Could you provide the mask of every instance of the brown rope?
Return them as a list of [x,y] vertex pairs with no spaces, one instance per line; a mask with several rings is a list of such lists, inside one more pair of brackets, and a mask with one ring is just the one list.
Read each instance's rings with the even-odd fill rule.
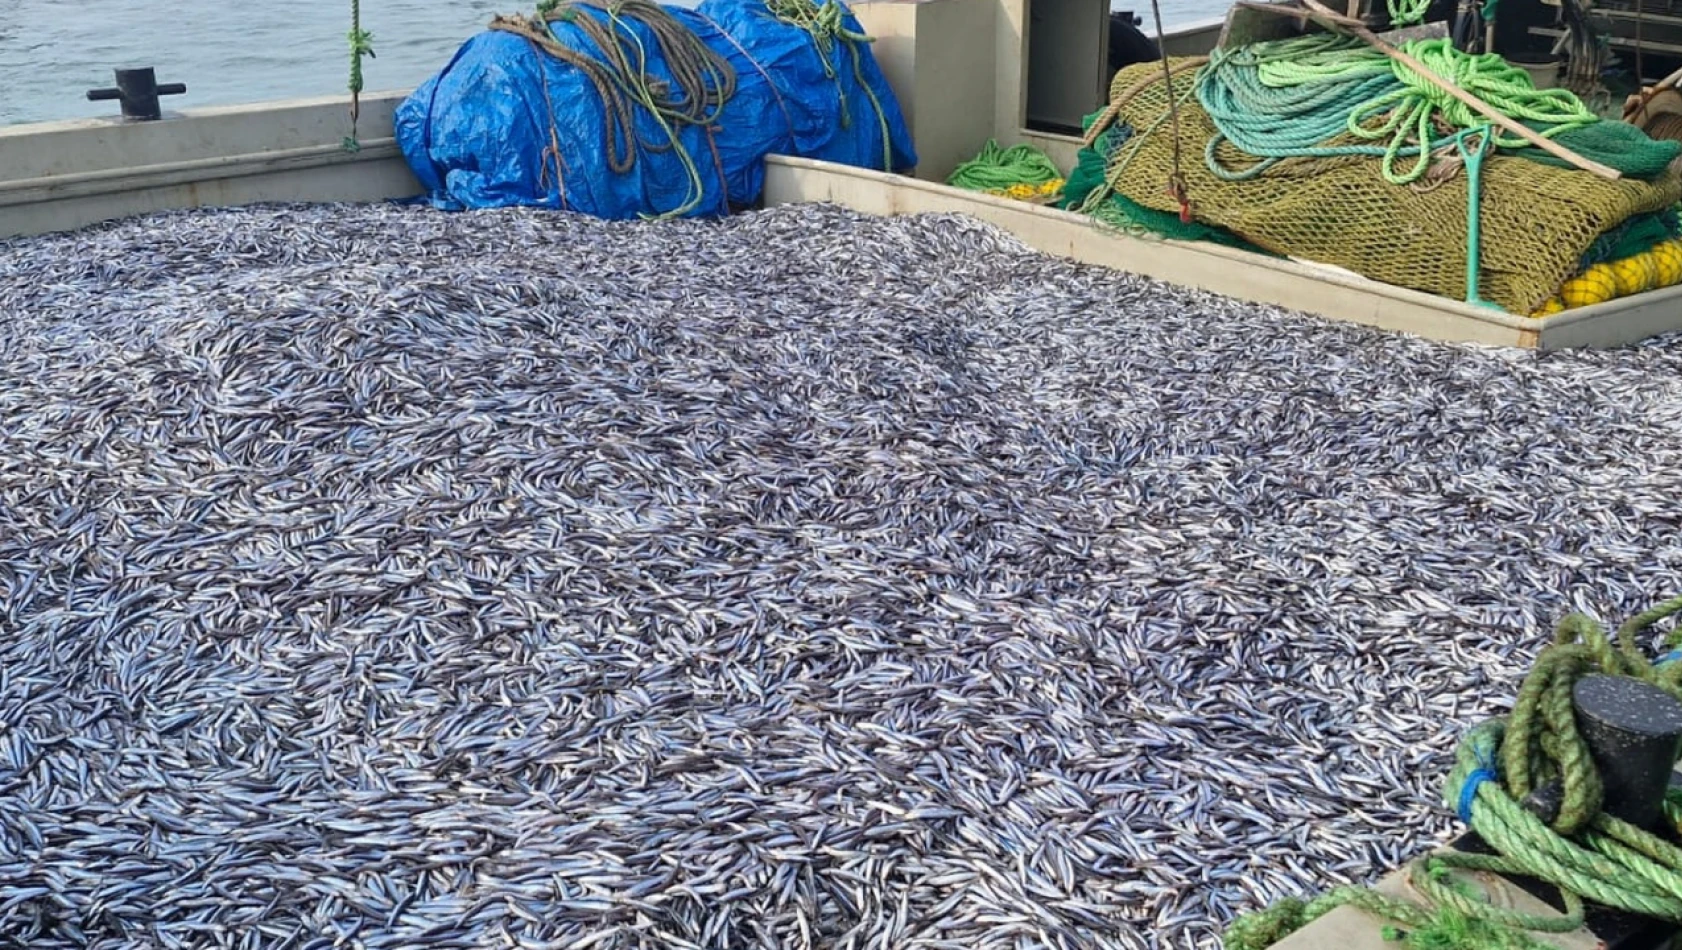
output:
[[[710,126],[736,90],[736,75],[726,59],[710,49],[660,5],[650,0],[567,0],[536,16],[496,16],[489,28],[522,36],[557,58],[581,71],[591,82],[603,102],[603,132],[611,171],[626,174],[634,165],[638,147],[660,152],[674,143],[646,143],[637,136],[634,108],[640,104],[673,123]],[[594,17],[579,7],[593,7],[607,12],[609,21],[623,19],[640,23],[654,35],[662,60],[672,72],[673,82],[660,81],[643,71],[648,55],[634,47],[629,53],[617,24]],[[559,21],[576,25],[599,51],[599,58],[556,42],[548,24]]]
[[1643,113],[1654,98],[1661,93],[1682,84],[1682,68],[1669,74],[1650,87],[1643,88],[1638,95],[1632,96],[1633,102],[1626,101],[1623,114],[1625,121],[1632,121]]
[[1164,43],[1164,33],[1158,0],[1151,0],[1157,42],[1162,66],[1164,90],[1168,96],[1168,105],[1173,139],[1171,172],[1167,186],[1168,192],[1178,202],[1181,223],[1189,223],[1192,219],[1192,207],[1182,169],[1181,129],[1177,98],[1173,95],[1172,72]]
[[532,46],[533,55],[538,58],[540,76],[549,122],[549,144],[544,151],[540,165],[539,186],[547,188],[549,173],[549,158],[553,158],[555,169],[554,173],[561,204],[563,210],[568,210],[567,197],[565,187],[565,165],[560,146],[558,131],[552,99],[547,83],[547,69],[542,60],[542,52],[534,41],[528,37],[528,44]]
[[725,200],[728,205],[729,183],[724,166],[721,153],[718,148],[715,135],[715,127],[709,125],[704,131],[711,152],[718,177],[721,195],[725,196]]

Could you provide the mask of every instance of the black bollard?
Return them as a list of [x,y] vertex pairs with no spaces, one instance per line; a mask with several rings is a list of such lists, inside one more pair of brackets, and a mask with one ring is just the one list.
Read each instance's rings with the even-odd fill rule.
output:
[[[1605,811],[1650,829],[1656,826],[1667,785],[1682,784],[1682,773],[1672,772],[1682,736],[1682,704],[1663,690],[1629,677],[1595,674],[1577,681],[1573,695],[1577,722],[1605,784]],[[1615,910],[1591,902],[1587,905],[1585,925],[1606,950],[1670,950],[1678,928],[1668,921]],[[1551,824],[1563,801],[1563,787],[1557,781],[1533,791],[1522,805]],[[1563,913],[1564,903],[1554,885],[1532,878],[1516,876],[1508,880]],[[1468,832],[1451,843],[1453,849],[1474,854],[1492,854],[1496,852],[1474,832]]]
[[1644,829],[1654,829],[1661,817],[1664,796],[1682,746],[1682,702],[1659,687],[1631,677],[1594,674],[1579,679],[1572,690],[1577,722],[1605,786],[1604,812]]
[[86,94],[89,101],[120,100],[122,113],[127,118],[141,120],[155,120],[161,118],[160,96],[185,94],[186,84],[178,83],[158,84],[153,67],[115,69],[116,87],[90,90]]

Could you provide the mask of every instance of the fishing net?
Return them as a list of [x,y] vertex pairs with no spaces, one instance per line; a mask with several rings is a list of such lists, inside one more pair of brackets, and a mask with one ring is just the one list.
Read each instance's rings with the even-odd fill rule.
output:
[[[1182,222],[1177,214],[1153,210],[1113,191],[1089,208],[1085,206],[1093,192],[1103,188],[1109,163],[1135,131],[1123,121],[1112,125],[1096,137],[1093,145],[1079,149],[1076,164],[1064,186],[1062,208],[1073,211],[1084,211],[1096,218],[1134,233],[1146,233],[1175,240],[1211,242],[1273,257],[1282,256],[1258,246],[1225,229],[1195,221]],[[1635,215],[1599,236],[1581,257],[1575,274],[1580,277],[1595,264],[1635,261],[1645,255],[1651,256],[1659,245],[1674,245],[1682,236],[1682,217],[1675,206],[1660,211]],[[1677,280],[1667,278],[1670,268],[1662,264],[1656,268],[1658,286],[1669,286]],[[1658,261],[1666,261],[1675,248],[1664,248],[1657,256]],[[1086,116],[1082,129],[1088,129],[1101,112]],[[1554,157],[1538,149],[1531,151],[1555,164]]]
[[[1145,232],[1176,240],[1210,242],[1275,257],[1280,256],[1225,229],[1196,221],[1182,222],[1177,213],[1168,213],[1144,207],[1123,194],[1112,192],[1092,207],[1085,207],[1090,195],[1104,186],[1108,160],[1115,156],[1133,134],[1132,126],[1116,122],[1099,135],[1093,146],[1079,149],[1076,167],[1070,173],[1063,187],[1063,207],[1068,210],[1083,211],[1114,227],[1131,232]],[[1101,113],[1095,113],[1084,118],[1083,128],[1089,128]]]
[[[1554,141],[1580,155],[1604,163],[1631,177],[1650,179],[1662,174],[1666,168],[1682,151],[1682,143],[1669,140],[1656,140],[1635,126],[1620,121],[1602,121],[1590,126],[1568,129],[1554,136]],[[1513,151],[1515,156],[1565,169],[1573,167],[1565,160],[1534,146]],[[1541,123],[1525,122],[1527,126],[1539,132],[1544,130]]]
[[[1383,179],[1378,156],[1358,155],[1284,159],[1247,181],[1224,181],[1209,170],[1203,156],[1217,129],[1193,95],[1197,75],[1190,61],[1171,59],[1172,89],[1166,89],[1159,62],[1126,67],[1116,75],[1111,91],[1115,121],[1139,130],[1108,162],[1107,180],[1118,193],[1144,208],[1177,215],[1178,203],[1165,189],[1174,170],[1174,124],[1165,120],[1171,94],[1178,103],[1181,169],[1198,223],[1223,229],[1271,251],[1343,267],[1380,281],[1455,299],[1465,298],[1467,255],[1467,182],[1459,161],[1439,159],[1418,183],[1394,186]],[[1635,215],[1664,211],[1682,199],[1682,180],[1673,169],[1660,170],[1651,180],[1628,178],[1617,181],[1501,152],[1484,162],[1481,209],[1480,295],[1512,313],[1538,312],[1581,267],[1581,261],[1601,237]],[[1214,158],[1227,169],[1254,165],[1255,159],[1223,140],[1214,146]],[[1636,143],[1613,140],[1607,146],[1631,151]],[[1575,136],[1580,145],[1592,128]]]
[[[1564,310],[1596,304],[1682,283],[1682,239],[1665,238],[1650,243],[1646,247],[1587,265],[1564,283],[1556,294],[1533,313],[1537,316],[1544,316]],[[1625,247],[1636,245],[1652,236],[1652,230],[1643,227],[1641,237],[1622,242]]]
[[1682,224],[1676,208],[1672,207],[1658,212],[1634,216],[1603,234],[1593,242],[1580,260],[1580,268],[1586,268],[1598,263],[1633,257],[1649,251],[1657,245],[1682,237]]

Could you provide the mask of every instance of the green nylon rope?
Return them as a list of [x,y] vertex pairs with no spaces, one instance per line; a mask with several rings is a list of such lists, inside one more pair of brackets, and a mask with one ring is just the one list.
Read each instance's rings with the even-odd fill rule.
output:
[[[1444,804],[1470,815],[1470,827],[1499,854],[1436,853],[1410,864],[1410,880],[1437,907],[1435,911],[1359,888],[1338,888],[1312,901],[1288,900],[1233,921],[1224,938],[1226,950],[1259,950],[1337,906],[1354,905],[1392,923],[1386,936],[1394,938],[1399,925],[1417,950],[1512,950],[1543,947],[1523,931],[1564,932],[1582,925],[1584,900],[1633,913],[1682,923],[1682,848],[1602,812],[1603,784],[1575,720],[1572,689],[1582,676],[1599,673],[1637,678],[1682,698],[1682,662],[1655,666],[1640,651],[1635,639],[1658,621],[1682,611],[1682,596],[1665,602],[1629,620],[1610,638],[1599,624],[1577,613],[1564,618],[1522,685],[1510,716],[1476,725],[1462,741],[1444,788]],[[1454,869],[1533,877],[1557,886],[1567,905],[1565,916],[1530,915],[1495,907],[1449,877]],[[1558,782],[1563,789],[1561,808],[1549,823],[1520,804],[1531,792]],[[1664,803],[1666,821],[1682,824],[1682,794],[1672,791]],[[1669,649],[1682,640],[1682,629],[1664,638]]]
[[[1408,67],[1353,39],[1329,34],[1314,34],[1216,52],[1197,75],[1197,98],[1219,131],[1205,146],[1205,161],[1211,172],[1225,181],[1254,179],[1284,159],[1382,156],[1381,174],[1393,185],[1417,182],[1429,170],[1432,154],[1453,147],[1456,133],[1481,126],[1488,120]],[[1535,90],[1527,73],[1492,54],[1472,55],[1456,50],[1448,39],[1416,40],[1401,47],[1427,68],[1511,117],[1530,123],[1546,138],[1596,124],[1599,118],[1567,89]],[[1216,156],[1223,140],[1260,161],[1245,168],[1227,169]],[[1516,149],[1529,145],[1518,137],[1496,136],[1495,148]],[[1353,138],[1354,142],[1326,144],[1340,138]]]
[[961,163],[946,180],[947,184],[968,190],[981,191],[1001,191],[1018,184],[1041,185],[1062,178],[1060,171],[1047,155],[1030,145],[1023,144],[1007,149],[990,139],[976,158]]
[[371,32],[362,29],[360,19],[360,0],[351,0],[351,28],[347,35],[349,41],[350,65],[348,88],[351,95],[351,133],[343,139],[343,147],[348,151],[359,151],[360,145],[356,130],[359,113],[359,96],[364,88],[362,57],[375,58]]
[[1419,24],[1423,22],[1431,4],[1431,0],[1387,0],[1387,10],[1392,27],[1399,27]]
[[[1545,124],[1544,137],[1556,135],[1569,128],[1596,124],[1601,119],[1568,89],[1559,88],[1537,90],[1526,71],[1509,63],[1497,54],[1468,54],[1456,49],[1450,39],[1432,39],[1406,44],[1406,48],[1423,66],[1512,118]],[[1407,90],[1401,96],[1410,102],[1429,106],[1445,121],[1457,129],[1473,128],[1487,123],[1489,119],[1429,82],[1424,77],[1396,61],[1393,73]],[[1497,136],[1496,147],[1512,149],[1530,144],[1517,136]]]

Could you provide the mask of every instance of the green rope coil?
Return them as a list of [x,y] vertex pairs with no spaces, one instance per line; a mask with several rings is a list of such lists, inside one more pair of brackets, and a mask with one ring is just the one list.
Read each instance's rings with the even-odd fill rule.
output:
[[[840,4],[826,0],[821,4],[808,0],[765,0],[766,9],[779,21],[795,26],[809,33],[820,51],[826,55],[831,52],[836,41],[869,43],[872,39],[864,34],[849,30],[845,24],[845,10]],[[834,78],[835,73],[831,64],[830,78]]]
[[[1482,126],[1488,120],[1410,68],[1353,39],[1330,34],[1314,34],[1216,52],[1198,74],[1196,95],[1218,130],[1204,150],[1210,172],[1229,182],[1257,177],[1284,159],[1382,156],[1381,174],[1392,184],[1411,184],[1426,175],[1432,154],[1453,147],[1455,133]],[[1447,38],[1406,42],[1402,48],[1432,72],[1549,138],[1601,122],[1575,95],[1564,89],[1536,90],[1526,72],[1493,54],[1473,55],[1458,51]],[[1217,149],[1224,140],[1260,161],[1245,168],[1228,169],[1217,158]],[[1528,148],[1526,140],[1499,135],[1493,145],[1503,149]]]
[[[1405,50],[1432,72],[1512,118],[1543,124],[1540,135],[1551,137],[1570,128],[1596,124],[1600,119],[1575,94],[1564,88],[1536,89],[1527,72],[1495,54],[1467,54],[1455,48],[1450,39],[1431,39],[1405,44]],[[1459,130],[1486,125],[1488,118],[1397,61],[1392,71],[1405,90],[1389,95],[1407,107],[1429,113]],[[1528,141],[1518,137],[1497,136],[1496,147],[1510,149],[1528,146]],[[1351,122],[1359,122],[1363,112],[1358,112]]]
[[1387,0],[1387,10],[1392,27],[1408,26],[1423,23],[1431,5],[1431,0]]
[[968,190],[987,192],[1005,191],[1014,185],[1038,186],[1062,179],[1061,172],[1046,154],[1030,145],[1024,144],[1005,149],[994,140],[989,140],[977,157],[960,164],[946,180],[947,184]]
[[[1635,639],[1657,622],[1682,611],[1682,596],[1665,602],[1629,620],[1611,638],[1595,621],[1576,613],[1565,618],[1523,682],[1510,716],[1477,725],[1463,738],[1444,788],[1444,802],[1468,819],[1471,829],[1499,853],[1490,856],[1440,851],[1410,864],[1410,880],[1436,907],[1435,912],[1361,888],[1339,888],[1311,902],[1290,900],[1233,921],[1225,936],[1226,950],[1259,950],[1337,906],[1354,905],[1410,931],[1409,940],[1419,950],[1522,950],[1540,945],[1524,931],[1565,932],[1581,926],[1585,901],[1646,916],[1682,923],[1682,848],[1601,811],[1604,788],[1586,742],[1577,729],[1572,694],[1576,681],[1591,673],[1624,676],[1651,683],[1682,699],[1682,662],[1656,666],[1641,653]],[[1530,915],[1496,907],[1459,885],[1450,875],[1456,869],[1535,878],[1557,886],[1566,904],[1566,915]],[[1563,802],[1550,822],[1520,804],[1531,792],[1559,783]],[[1682,825],[1682,795],[1672,791],[1664,803],[1666,820]],[[1682,641],[1682,629],[1665,637],[1667,649]]]

